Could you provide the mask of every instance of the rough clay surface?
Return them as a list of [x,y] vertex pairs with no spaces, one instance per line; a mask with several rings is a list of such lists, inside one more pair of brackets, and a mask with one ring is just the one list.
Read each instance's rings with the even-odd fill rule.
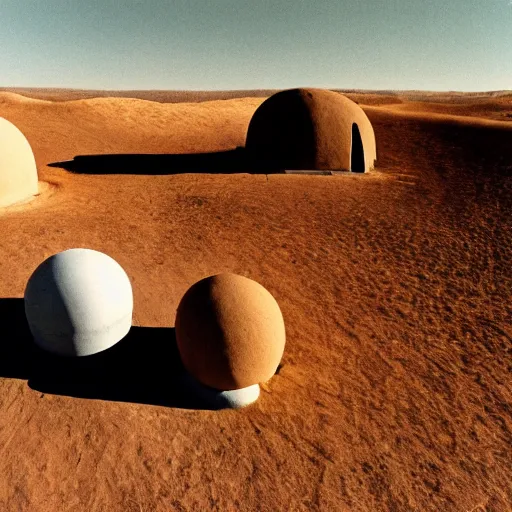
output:
[[206,278],[196,283],[186,292],[179,305],[176,316],[176,340],[184,365],[191,374],[205,385],[220,390],[231,390],[243,388],[267,381],[274,375],[283,354],[285,343],[285,328],[282,314],[276,301],[268,291],[258,283],[245,277],[229,273],[224,273]]
[[291,89],[276,93],[268,99],[258,108],[250,122],[247,134],[246,146],[257,158],[286,169],[309,170],[351,170],[352,128],[353,123],[357,124],[360,132],[365,158],[365,173],[373,168],[376,157],[376,145],[374,131],[370,122],[363,109],[356,103],[340,93],[319,89]]
[[123,338],[129,331],[132,321],[133,299],[131,285],[128,277],[120,265],[109,256],[97,251],[81,248],[74,248],[55,254],[40,264],[29,279],[24,297],[27,320],[35,341],[43,349],[63,356],[87,356],[106,350]]
[[[417,94],[414,103],[399,95],[356,95],[375,129],[379,158],[375,171],[359,175],[326,176],[274,175],[151,175],[151,164],[137,174],[73,174],[47,163],[72,159],[75,155],[127,153],[178,153],[218,151],[244,145],[247,126],[262,98],[179,104],[112,98],[65,101],[35,100],[10,93],[0,93],[0,114],[18,126],[31,142],[42,180],[49,188],[29,204],[0,211],[0,510],[30,512],[66,511],[109,512],[197,511],[509,512],[512,507],[512,392],[511,382],[512,184],[512,95]],[[245,409],[216,411],[192,409],[172,398],[170,385],[152,388],[151,378],[173,374],[169,359],[161,356],[173,343],[175,310],[187,289],[204,276],[230,271],[260,282],[276,298],[285,319],[287,342],[279,372],[263,386],[258,401]],[[82,383],[87,399],[60,378],[51,389],[30,364],[26,349],[34,344],[24,323],[23,294],[29,276],[45,258],[70,247],[88,247],[110,255],[124,267],[134,287],[133,358],[114,357],[104,370],[120,372],[133,389],[97,387],[91,372]],[[126,339],[94,358],[122,349]],[[88,362],[90,358],[73,358],[72,363]]]
[[0,207],[4,207],[29,198],[38,193],[38,178],[36,164],[32,150],[29,143],[21,131],[13,124],[0,116]]

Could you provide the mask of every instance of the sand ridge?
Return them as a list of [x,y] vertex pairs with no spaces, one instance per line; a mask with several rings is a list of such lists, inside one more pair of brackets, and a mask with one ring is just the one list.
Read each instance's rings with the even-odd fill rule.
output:
[[[463,124],[426,113],[421,116],[379,108],[364,108],[375,129],[378,157],[376,170],[365,175],[334,177],[233,174],[192,174],[156,176],[149,174],[107,175],[73,174],[48,164],[91,153],[168,153],[217,151],[243,145],[249,119],[263,98],[222,101],[197,105],[169,105],[119,100],[41,103],[14,100],[0,101],[0,115],[19,126],[33,147],[41,181],[53,184],[54,193],[0,215],[0,318],[4,327],[0,349],[0,508],[7,510],[336,510],[507,511],[512,505],[511,321],[512,201],[510,130],[501,123],[485,126],[468,118]],[[173,400],[171,360],[144,357],[146,346],[162,351],[173,342],[174,319],[179,300],[194,281],[219,272],[233,272],[258,281],[276,298],[285,319],[287,343],[279,373],[263,388],[259,402],[242,411],[197,411]],[[32,367],[24,352],[14,350],[29,345],[19,301],[30,274],[44,258],[69,247],[86,247],[110,254],[126,270],[134,290],[134,361],[114,359],[121,377],[126,365],[128,389],[97,390],[92,383],[71,389],[68,380],[53,382],[42,368]],[[167,388],[147,389],[154,373]],[[170,399],[166,406],[158,402],[162,394]]]

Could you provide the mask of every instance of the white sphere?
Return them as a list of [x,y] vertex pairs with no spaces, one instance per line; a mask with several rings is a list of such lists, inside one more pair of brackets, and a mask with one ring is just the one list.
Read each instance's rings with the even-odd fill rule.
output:
[[21,131],[13,124],[7,120],[0,117],[0,207],[8,206],[15,203],[26,199],[38,193],[38,177],[36,164],[32,150],[29,143]]
[[46,350],[60,355],[71,356],[87,356],[107,349],[122,339],[130,330],[132,321],[133,299],[132,289],[128,276],[120,265],[108,255],[89,249],[78,248],[67,250],[51,256],[38,266],[28,281],[24,297],[25,311],[29,327],[37,345]]
[[191,375],[187,371],[184,376],[184,387],[190,391],[197,397],[213,409],[239,409],[247,406],[257,401],[260,394],[260,387],[257,383],[243,388],[231,390],[218,390],[204,385]]

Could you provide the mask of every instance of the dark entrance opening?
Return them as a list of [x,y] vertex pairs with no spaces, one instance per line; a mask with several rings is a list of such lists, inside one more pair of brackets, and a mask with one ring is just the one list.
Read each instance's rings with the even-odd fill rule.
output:
[[359,129],[356,123],[353,123],[352,128],[352,136],[351,159],[351,172],[364,173],[365,171],[364,152],[363,145]]

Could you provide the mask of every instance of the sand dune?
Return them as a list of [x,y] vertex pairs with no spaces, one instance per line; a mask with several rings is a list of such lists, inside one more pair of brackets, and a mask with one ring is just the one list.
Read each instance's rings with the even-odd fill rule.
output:
[[501,101],[470,103],[465,104],[437,103],[411,102],[398,105],[393,105],[393,108],[398,111],[426,113],[444,115],[466,116],[474,118],[483,118],[510,123],[512,120],[512,95],[509,99]]
[[[494,109],[472,109],[463,121],[459,104],[438,110],[429,103],[398,103],[364,108],[376,131],[378,161],[376,170],[364,175],[329,176],[188,174],[151,177],[151,172],[129,175],[73,174],[48,164],[87,154],[211,152],[243,146],[250,117],[264,98],[245,98],[189,104],[157,103],[139,99],[103,98],[59,102],[21,99],[12,93],[0,92],[0,115],[19,126],[33,147],[42,183],[39,196],[29,203],[0,211],[0,317],[3,329],[0,350],[0,504],[1,510],[172,510],[507,511],[512,507],[511,271],[512,259],[512,123],[492,122]],[[203,411],[179,400],[173,385],[174,318],[179,300],[192,283],[206,276],[224,271],[242,274],[263,284],[279,302],[286,323],[287,343],[281,369],[263,389],[259,402],[242,411]],[[30,339],[23,323],[23,291],[28,278],[38,264],[53,253],[72,247],[86,247],[108,253],[125,268],[134,288],[134,331],[128,342],[132,359],[105,358],[105,368],[114,367],[121,384],[107,390],[94,385],[95,376],[73,388],[68,379],[52,379],[51,370],[30,357]],[[502,101],[489,95],[487,105]]]

